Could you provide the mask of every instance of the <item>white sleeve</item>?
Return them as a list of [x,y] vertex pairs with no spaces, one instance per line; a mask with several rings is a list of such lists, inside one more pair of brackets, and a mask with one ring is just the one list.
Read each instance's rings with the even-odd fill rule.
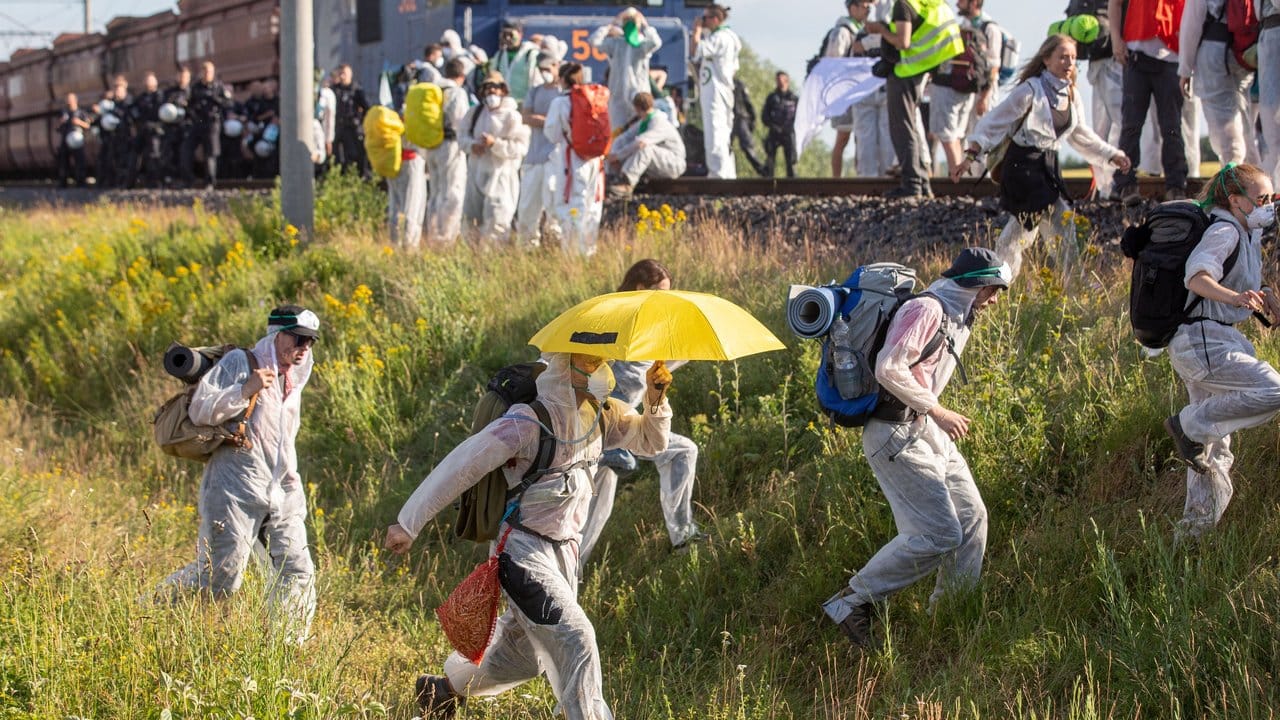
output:
[[1188,79],[1194,75],[1197,51],[1202,39],[1203,27],[1207,17],[1207,0],[1186,0],[1179,30],[1178,76]]
[[904,304],[891,322],[887,330],[885,343],[877,359],[875,375],[881,386],[913,410],[921,414],[927,413],[940,402],[932,389],[923,385],[912,366],[921,359],[923,351],[942,326],[943,310],[939,301],[925,298],[911,300]]
[[619,401],[610,401],[605,412],[605,436],[602,441],[604,449],[622,448],[639,455],[648,457],[656,455],[667,449],[672,411],[665,396],[655,412],[651,407],[642,407],[643,414]]
[[843,58],[849,55],[852,47],[853,39],[853,33],[843,31],[846,29],[843,24],[839,24],[829,30],[826,39],[826,51],[823,56],[827,58]]
[[206,373],[198,383],[191,399],[188,415],[193,423],[204,426],[219,426],[247,410],[249,400],[242,397],[242,386],[248,380],[250,368],[245,351],[235,350],[224,355],[215,366]]
[[1185,265],[1184,284],[1189,283],[1194,276],[1201,272],[1205,272],[1216,281],[1221,281],[1225,273],[1223,267],[1226,260],[1239,244],[1239,235],[1234,226],[1226,222],[1217,222],[1210,226],[1188,258]]
[[1035,93],[1029,82],[1022,82],[1016,86],[1006,98],[980,118],[969,138],[969,142],[977,144],[984,153],[994,148],[1015,132],[1017,126],[1031,109]]
[[987,38],[987,56],[988,62],[991,68],[996,70],[1000,69],[1003,49],[1003,34],[999,25],[994,22],[988,22],[984,28],[984,32]]
[[1083,156],[1086,161],[1093,165],[1104,167],[1115,157],[1121,153],[1120,149],[1109,144],[1098,135],[1084,120],[1086,116],[1079,101],[1073,99],[1072,106],[1072,111],[1079,120],[1071,133],[1066,139],[1069,145]]
[[609,54],[609,50],[605,50],[604,43],[608,36],[607,33],[612,24],[607,24],[599,27],[589,35],[587,42],[592,46],[598,48]]
[[496,138],[494,143],[489,150],[497,159],[517,159],[522,158],[527,154],[530,140],[530,127],[524,124],[518,113],[513,113],[514,121],[514,127],[502,136]]
[[548,110],[543,128],[544,135],[554,144],[559,145],[569,131],[569,100],[565,95],[553,100]]
[[646,24],[643,34],[640,48],[647,54],[655,53],[663,44],[657,29],[651,25]]

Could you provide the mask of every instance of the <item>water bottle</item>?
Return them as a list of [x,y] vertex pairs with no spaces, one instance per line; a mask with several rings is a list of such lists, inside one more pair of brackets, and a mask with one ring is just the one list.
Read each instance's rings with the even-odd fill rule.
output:
[[857,359],[852,347],[851,329],[849,323],[838,313],[830,329],[830,338],[832,346],[832,377],[841,396],[846,399],[856,398],[862,393],[860,372],[858,366]]

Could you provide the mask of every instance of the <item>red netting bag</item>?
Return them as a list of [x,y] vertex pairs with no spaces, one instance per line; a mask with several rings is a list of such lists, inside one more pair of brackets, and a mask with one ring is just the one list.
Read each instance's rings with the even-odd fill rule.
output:
[[501,587],[498,575],[498,556],[502,551],[511,529],[507,528],[493,555],[474,569],[450,594],[443,604],[436,609],[436,615],[447,638],[455,649],[472,663],[479,664],[492,638],[496,623],[500,603]]

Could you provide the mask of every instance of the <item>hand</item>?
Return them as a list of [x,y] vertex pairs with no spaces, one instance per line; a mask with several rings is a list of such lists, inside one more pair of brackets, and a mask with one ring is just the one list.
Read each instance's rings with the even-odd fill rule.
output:
[[485,154],[488,146],[481,142],[476,142],[471,145],[472,151],[474,155],[480,156]]
[[864,28],[869,32],[884,35],[889,31],[886,25],[877,21],[866,22]]
[[1126,67],[1128,62],[1127,47],[1122,43],[1113,43],[1113,60],[1122,67]]
[[852,54],[856,56],[861,56],[866,54],[866,49],[859,40],[855,40],[852,45]]
[[990,91],[981,94],[976,101],[975,112],[978,117],[986,114],[990,108]]
[[648,146],[645,141],[641,140],[636,140],[635,147],[639,150],[643,149]]
[[1131,168],[1132,164],[1129,158],[1122,152],[1111,158],[1110,163],[1122,172],[1128,172]]
[[969,418],[938,405],[932,408],[928,414],[953,441],[961,439],[967,435],[970,422]]
[[955,167],[951,168],[950,176],[952,181],[958,181],[967,171],[972,161],[972,159],[965,155]]
[[653,364],[646,373],[647,392],[646,397],[649,406],[660,406],[666,391],[672,382],[672,374],[665,366],[665,362],[659,361]]
[[482,141],[486,148],[493,146],[496,142],[496,138],[488,133],[484,133],[482,136]]
[[326,142],[325,146],[326,148],[326,155],[331,156],[333,151],[333,146],[332,142]]
[[386,549],[399,555],[405,554],[411,547],[414,540],[400,524],[396,523],[389,526],[387,530],[384,546]]
[[260,368],[251,372],[249,377],[242,386],[241,393],[242,398],[248,399],[261,390],[272,387],[276,378],[276,371],[272,368]]
[[619,37],[623,35],[623,30],[617,25],[611,25],[606,33],[610,37]]
[[1179,86],[1184,97],[1189,99],[1192,95],[1192,77],[1179,77]]
[[1231,304],[1236,307],[1249,309],[1255,312],[1261,312],[1265,306],[1266,298],[1262,292],[1251,290],[1247,290],[1236,294],[1231,298]]

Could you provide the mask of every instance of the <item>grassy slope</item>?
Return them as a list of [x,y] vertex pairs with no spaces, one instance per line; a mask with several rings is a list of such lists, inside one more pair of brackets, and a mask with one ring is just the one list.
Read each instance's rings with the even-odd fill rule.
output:
[[[1127,284],[1114,256],[1091,257],[1069,293],[1034,262],[1008,301],[984,319],[967,352],[970,384],[952,389],[950,403],[975,417],[974,432],[963,444],[993,518],[982,591],[925,615],[926,582],[894,599],[887,651],[862,658],[822,620],[817,606],[892,534],[892,518],[863,461],[857,432],[831,432],[817,419],[810,393],[815,348],[790,339],[780,313],[785,284],[842,276],[859,258],[821,257],[686,225],[611,236],[600,255],[583,263],[544,253],[450,251],[409,257],[370,240],[371,205],[335,184],[320,201],[324,241],[295,247],[264,207],[243,206],[233,214],[103,207],[0,215],[0,601],[0,707],[14,717],[381,717],[410,718],[412,677],[441,663],[448,648],[429,612],[485,552],[448,539],[448,517],[428,532],[407,561],[381,555],[377,536],[420,477],[462,436],[480,383],[500,364],[530,356],[522,344],[542,322],[577,300],[610,289],[629,261],[651,255],[668,261],[681,287],[720,293],[753,311],[792,348],[735,364],[696,364],[676,374],[677,426],[702,448],[696,502],[715,540],[683,557],[668,551],[651,466],[623,491],[581,598],[597,627],[608,695],[619,718],[1274,717],[1280,637],[1274,537],[1280,533],[1274,473],[1280,437],[1271,425],[1237,437],[1237,495],[1220,531],[1198,546],[1170,548],[1171,523],[1180,513],[1183,480],[1157,422],[1185,396],[1165,361],[1141,362],[1120,316]],[[321,586],[316,636],[301,652],[279,646],[263,623],[256,585],[227,603],[155,609],[135,601],[192,553],[199,466],[162,457],[149,441],[149,413],[175,387],[158,362],[169,340],[251,342],[272,302],[293,298],[318,309],[326,326],[315,381],[307,390],[300,454],[313,505],[310,521]],[[494,701],[472,703],[468,718],[549,717],[555,700],[539,680]],[[1275,358],[1276,343],[1264,338],[1259,352]],[[915,261],[935,273],[937,257]]]

